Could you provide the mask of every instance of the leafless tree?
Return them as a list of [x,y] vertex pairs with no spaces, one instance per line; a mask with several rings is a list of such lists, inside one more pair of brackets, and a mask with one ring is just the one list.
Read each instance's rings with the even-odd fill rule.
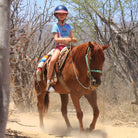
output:
[[52,0],[48,1],[43,1],[44,3],[43,7],[39,7],[35,1],[30,1],[30,0],[25,3],[21,0],[15,0],[11,3],[10,28],[11,26],[10,39],[10,73],[13,90],[11,94],[15,104],[17,108],[19,108],[23,110],[27,107],[31,108],[33,104],[33,85],[34,73],[36,69],[36,65],[38,60],[46,53],[46,50],[48,50],[48,46],[52,45],[52,38],[49,32],[51,32],[49,30],[51,26],[49,24],[52,19],[52,14],[51,10],[52,6]]
[[[108,50],[107,53],[108,58],[111,63],[112,63],[109,71],[116,75],[125,82],[134,84],[136,84],[131,86],[138,86],[138,67],[138,60],[137,62],[138,57],[137,53],[138,49],[138,41],[137,37],[138,31],[138,24],[137,19],[138,21],[138,14],[137,16],[138,10],[137,3],[135,0],[127,1],[116,0],[112,1],[113,0],[98,1],[94,0],[94,1],[81,0],[83,1],[72,0],[72,2],[64,0],[62,1],[65,1],[72,6],[71,7],[75,10],[75,17],[70,19],[74,19],[72,22],[75,28],[78,38],[83,41],[96,41],[102,44],[105,44],[110,42],[111,46]],[[138,97],[137,93],[135,92],[136,99],[138,99],[137,96]],[[113,78],[110,79],[114,79],[114,76]]]

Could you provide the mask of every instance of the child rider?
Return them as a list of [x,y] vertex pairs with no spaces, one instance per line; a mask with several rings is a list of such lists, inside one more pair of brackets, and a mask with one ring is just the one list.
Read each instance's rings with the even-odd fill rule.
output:
[[54,36],[55,45],[55,49],[51,58],[47,72],[47,86],[46,90],[47,92],[51,92],[55,90],[54,89],[50,84],[50,79],[51,79],[54,67],[54,65],[56,62],[60,54],[60,51],[67,45],[65,44],[73,43],[77,42],[77,39],[73,37],[73,35],[72,31],[73,27],[70,25],[66,23],[65,22],[66,18],[68,14],[68,10],[64,5],[60,5],[56,7],[54,12],[54,16],[58,19],[58,23],[54,24],[52,30],[52,32]]

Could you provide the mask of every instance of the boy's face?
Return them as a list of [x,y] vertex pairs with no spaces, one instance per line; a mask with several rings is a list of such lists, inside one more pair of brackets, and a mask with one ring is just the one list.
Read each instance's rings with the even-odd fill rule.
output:
[[65,13],[57,13],[56,16],[58,19],[62,21],[66,18],[67,14]]

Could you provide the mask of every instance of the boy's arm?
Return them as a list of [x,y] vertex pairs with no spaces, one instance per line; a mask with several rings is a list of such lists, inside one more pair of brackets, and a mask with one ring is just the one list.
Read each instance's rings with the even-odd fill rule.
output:
[[72,39],[69,41],[74,43],[77,42],[77,38],[75,38],[74,39],[73,34],[71,29],[69,37]]
[[76,40],[78,39],[74,38],[73,37],[72,31],[70,31],[70,34],[68,38],[59,38],[57,33],[55,32],[53,33],[55,42],[59,43],[63,42],[61,43],[66,43],[67,44],[73,42],[74,43],[78,41]]
[[71,29],[69,36],[71,38],[73,38],[73,34]]

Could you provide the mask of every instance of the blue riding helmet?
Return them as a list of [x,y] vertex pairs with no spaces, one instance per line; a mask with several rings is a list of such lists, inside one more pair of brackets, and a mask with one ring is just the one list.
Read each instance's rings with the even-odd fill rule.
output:
[[64,13],[68,14],[68,10],[64,5],[60,5],[56,7],[54,13],[55,16],[56,14],[57,13]]

